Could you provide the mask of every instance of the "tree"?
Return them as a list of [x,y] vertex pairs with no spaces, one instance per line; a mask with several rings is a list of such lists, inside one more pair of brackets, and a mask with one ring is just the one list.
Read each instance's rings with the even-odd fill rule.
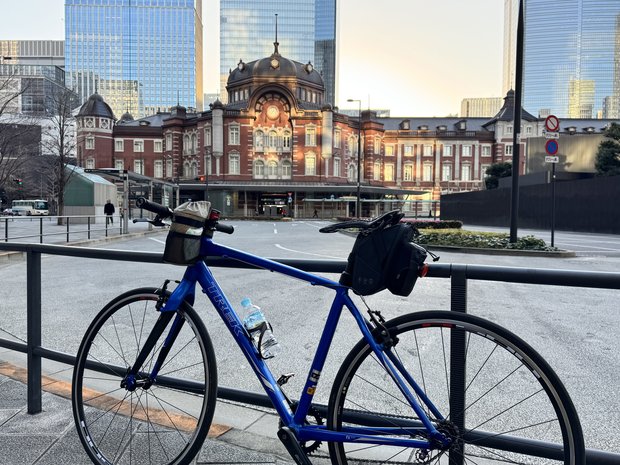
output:
[[611,125],[606,129],[604,134],[607,139],[602,141],[599,145],[595,160],[595,166],[597,174],[601,176],[607,176],[620,175],[620,124],[616,123],[611,123]]
[[499,178],[508,177],[512,176],[512,164],[509,162],[499,162],[491,165],[486,169],[485,173],[487,176],[485,179],[485,183],[486,189],[494,189],[498,188],[499,182]]
[[[71,167],[76,163],[75,151],[76,147],[75,130],[75,119],[72,112],[77,107],[77,97],[75,93],[65,88],[57,88],[52,93],[52,114],[46,118],[46,125],[42,135],[42,147],[45,155],[50,155],[51,165],[49,172],[49,184],[51,188],[51,198],[56,205],[57,213],[61,217],[64,213],[65,198],[64,197],[66,185],[75,172]],[[59,217],[59,225],[61,220]]]

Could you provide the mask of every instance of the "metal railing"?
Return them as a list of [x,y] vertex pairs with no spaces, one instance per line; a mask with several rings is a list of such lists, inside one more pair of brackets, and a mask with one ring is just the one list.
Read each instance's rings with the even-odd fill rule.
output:
[[[27,342],[23,343],[0,338],[0,347],[27,354],[28,373],[27,377],[28,413],[40,413],[42,408],[41,362],[43,358],[71,365],[75,365],[75,356],[41,347],[41,255],[45,254],[97,259],[151,263],[163,263],[161,253],[123,251],[54,245],[43,245],[19,243],[0,243],[0,251],[14,251],[26,253],[27,266]],[[620,289],[620,273],[517,268],[496,266],[449,264],[430,264],[428,277],[449,278],[451,283],[450,310],[460,312],[467,312],[467,288],[469,280],[474,280],[606,289]],[[310,272],[339,273],[345,269],[346,260],[320,260],[276,259],[276,261]],[[274,408],[266,395],[225,387],[218,387],[218,398],[269,408]],[[586,449],[586,465],[617,465],[620,461],[620,454],[592,449]],[[207,260],[208,266],[235,268],[254,268],[250,265],[223,258],[211,258]],[[516,447],[525,454],[536,455],[541,442],[520,439]],[[325,405],[315,405],[320,412],[327,410]]]
[[[107,237],[111,235],[124,234],[122,219],[117,216],[114,223],[109,224],[105,216],[85,215],[74,215],[72,216],[0,216],[0,223],[2,227],[1,239],[5,242],[28,239],[32,241],[38,240],[39,244],[44,244],[44,238],[53,238],[47,242],[62,242],[63,238],[57,241],[54,239],[59,236],[66,236],[65,242],[75,241],[76,237],[89,240],[98,237]],[[36,230],[33,223],[37,224]]]

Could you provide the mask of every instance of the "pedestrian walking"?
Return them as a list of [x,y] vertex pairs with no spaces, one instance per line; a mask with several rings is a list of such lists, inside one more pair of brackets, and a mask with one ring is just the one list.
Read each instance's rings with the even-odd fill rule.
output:
[[106,216],[106,226],[109,224],[113,224],[113,216],[115,212],[115,209],[114,205],[110,202],[112,201],[108,199],[104,207],[104,212]]
[[314,209],[313,216],[313,218],[318,218],[318,213],[317,209]]

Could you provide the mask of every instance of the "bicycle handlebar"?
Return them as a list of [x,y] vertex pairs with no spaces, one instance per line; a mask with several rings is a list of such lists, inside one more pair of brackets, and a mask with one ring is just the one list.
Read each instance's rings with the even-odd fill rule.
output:
[[357,228],[364,230],[369,229],[378,229],[397,224],[404,215],[404,214],[397,210],[393,210],[385,213],[382,215],[371,221],[355,220],[330,225],[319,229],[319,232],[324,233],[329,233],[336,232],[342,229]]
[[169,208],[154,202],[152,202],[143,197],[139,197],[136,201],[136,207],[144,209],[156,214],[162,219],[169,218],[173,217],[173,211]]

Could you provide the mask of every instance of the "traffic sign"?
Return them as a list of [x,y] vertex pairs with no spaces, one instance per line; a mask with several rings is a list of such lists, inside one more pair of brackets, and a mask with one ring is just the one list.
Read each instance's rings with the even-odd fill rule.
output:
[[545,121],[545,128],[548,130],[546,131],[555,132],[559,131],[560,124],[559,119],[557,116],[553,115],[548,115]]
[[545,156],[545,162],[548,163],[558,163],[559,161],[559,156]]
[[557,143],[559,142],[554,139],[550,139],[546,141],[545,147],[546,153],[550,155],[556,155],[559,149],[559,144]]
[[559,132],[555,132],[543,131],[544,137],[547,139],[559,139]]

